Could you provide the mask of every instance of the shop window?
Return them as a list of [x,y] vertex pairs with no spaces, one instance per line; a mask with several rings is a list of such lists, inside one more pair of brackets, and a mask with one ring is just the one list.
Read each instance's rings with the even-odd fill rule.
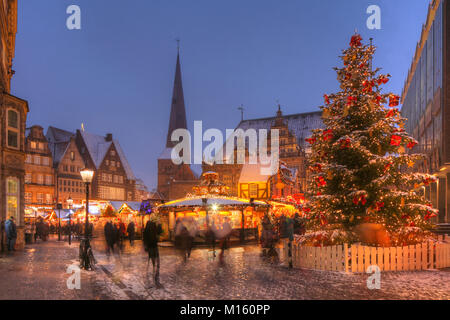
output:
[[19,201],[20,197],[19,190],[19,180],[16,178],[7,178],[6,183],[6,188],[7,194],[6,192],[7,200],[7,217],[11,217],[11,216],[15,218],[16,223],[20,223],[19,214]]

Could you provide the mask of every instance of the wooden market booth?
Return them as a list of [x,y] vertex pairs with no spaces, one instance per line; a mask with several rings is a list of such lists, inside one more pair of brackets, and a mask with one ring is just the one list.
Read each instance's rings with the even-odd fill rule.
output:
[[193,217],[198,226],[198,232],[196,240],[201,242],[207,240],[207,233],[213,221],[219,233],[225,220],[228,220],[233,230],[229,240],[242,242],[258,238],[258,226],[264,215],[269,212],[270,205],[265,202],[251,199],[245,199],[227,196],[227,187],[218,181],[218,174],[214,172],[207,172],[202,175],[202,179],[199,186],[194,187],[194,195],[188,195],[184,198],[179,199],[162,204],[157,207],[160,214],[166,240],[174,241],[175,235],[175,228],[177,219],[181,219],[185,217]]

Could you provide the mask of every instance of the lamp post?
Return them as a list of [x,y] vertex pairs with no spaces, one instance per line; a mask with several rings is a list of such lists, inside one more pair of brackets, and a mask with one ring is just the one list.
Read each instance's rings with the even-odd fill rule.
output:
[[71,245],[71,230],[72,232],[71,223],[71,212],[73,203],[73,199],[69,196],[68,200],[67,198],[67,202],[69,209],[69,236],[68,241],[69,239],[69,245]]
[[59,216],[58,223],[58,241],[61,241],[61,215],[62,203],[58,203],[57,206]]
[[86,206],[85,229],[85,235],[80,244],[80,259],[81,267],[87,270],[90,266],[91,262],[89,258],[88,252],[90,247],[89,236],[89,231],[88,233],[89,227],[89,186],[93,179],[94,171],[86,168],[80,171],[82,179],[86,186]]

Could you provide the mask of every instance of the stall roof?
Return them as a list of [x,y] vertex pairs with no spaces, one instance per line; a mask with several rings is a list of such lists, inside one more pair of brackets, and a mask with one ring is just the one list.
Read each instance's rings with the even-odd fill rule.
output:
[[[207,197],[208,201],[207,202],[208,205],[212,205],[214,204],[226,206],[235,206],[250,205],[250,201],[246,199],[227,197]],[[194,197],[192,198],[185,198],[172,201],[159,206],[159,208],[175,207],[192,206],[203,206],[202,197]],[[270,206],[266,203],[261,201],[254,201],[254,205],[266,206]]]

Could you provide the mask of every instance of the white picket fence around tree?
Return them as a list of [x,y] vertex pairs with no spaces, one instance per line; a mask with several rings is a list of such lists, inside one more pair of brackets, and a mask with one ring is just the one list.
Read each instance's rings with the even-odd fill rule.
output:
[[[408,271],[447,268],[450,267],[450,242],[433,242],[429,242],[402,247],[371,247],[359,245],[351,245],[349,248],[348,244],[324,247],[313,247],[303,246],[293,243],[292,248],[292,253],[293,267],[300,268],[329,271],[340,271],[358,273],[362,273],[366,272],[369,266],[375,265],[379,267],[381,271]],[[287,263],[288,251],[287,241],[283,247],[284,262]]]

